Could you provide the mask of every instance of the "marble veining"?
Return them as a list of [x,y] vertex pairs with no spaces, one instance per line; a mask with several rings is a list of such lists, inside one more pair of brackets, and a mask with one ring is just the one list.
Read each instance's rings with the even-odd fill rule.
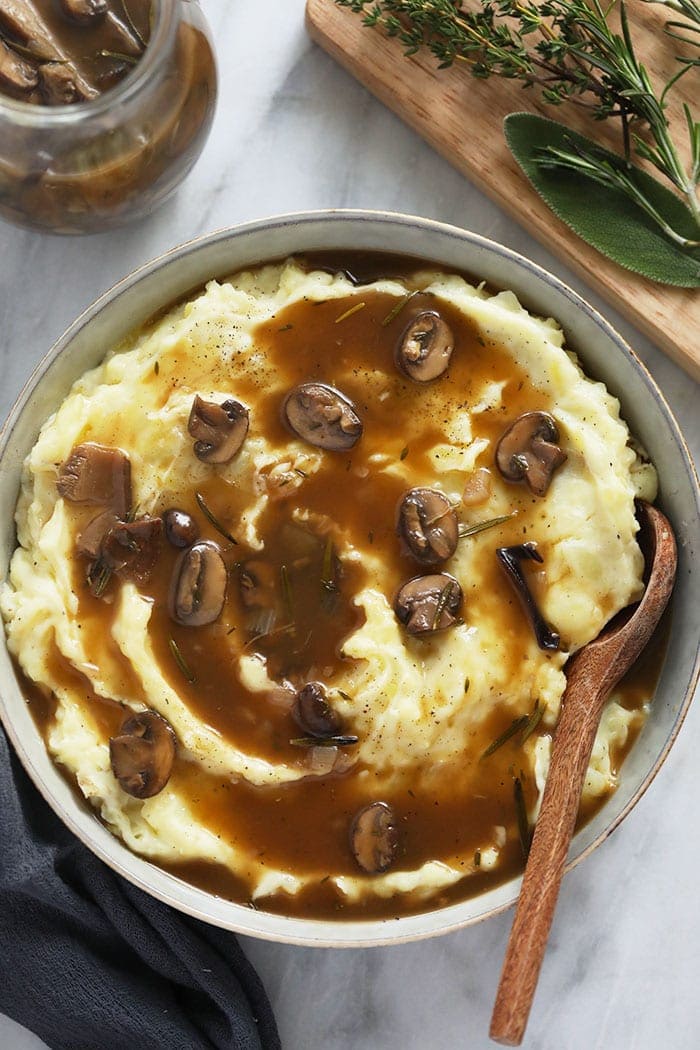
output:
[[[126,272],[177,243],[219,227],[276,213],[322,207],[369,207],[416,213],[467,227],[505,243],[559,274],[610,318],[651,369],[680,422],[696,460],[700,451],[698,386],[588,290],[586,286],[307,40],[303,26],[304,0],[270,0],[264,5],[236,0],[204,0],[214,30],[221,72],[221,95],[213,132],[202,157],[175,199],[147,221],[118,232],[78,239],[44,237],[0,224],[0,410],[3,418],[34,365],[78,313]],[[530,1050],[695,1050],[700,1044],[699,838],[697,831],[697,740],[700,733],[700,708],[694,707],[668,761],[647,794],[614,835],[566,879],[525,1043]],[[390,948],[339,951],[305,949],[244,939],[245,947],[264,980],[276,1010],[285,1050],[428,1050],[458,1047],[486,1050],[489,1017],[511,916],[507,915],[437,940]],[[0,1018],[0,1045],[7,1050],[36,1050],[44,1044],[11,1022]]]

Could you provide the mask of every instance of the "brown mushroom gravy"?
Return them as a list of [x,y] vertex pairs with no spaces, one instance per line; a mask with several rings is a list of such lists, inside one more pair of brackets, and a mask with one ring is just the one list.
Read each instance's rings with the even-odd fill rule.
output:
[[[339,391],[362,428],[333,446],[309,444],[320,467],[226,477],[213,466],[205,481],[188,491],[164,494],[162,505],[148,506],[149,516],[163,522],[163,541],[148,572],[132,578],[140,593],[152,601],[149,637],[158,669],[196,718],[246,754],[297,768],[308,774],[296,781],[263,788],[207,772],[177,747],[167,783],[185,796],[201,825],[272,867],[307,877],[309,882],[296,896],[281,892],[254,901],[257,908],[308,917],[392,917],[464,899],[506,880],[523,867],[513,788],[517,776],[529,807],[537,796],[533,777],[521,769],[524,732],[509,730],[518,718],[532,740],[548,732],[535,711],[498,703],[472,734],[463,762],[474,774],[467,788],[447,770],[420,784],[412,768],[395,770],[389,787],[374,788],[370,769],[354,753],[359,730],[336,710],[343,671],[354,664],[343,644],[365,621],[353,598],[365,587],[378,588],[391,608],[409,580],[452,581],[453,526],[428,557],[396,533],[400,509],[409,492],[424,493],[438,482],[430,456],[454,412],[465,409],[486,379],[504,384],[503,408],[473,415],[473,435],[489,442],[478,468],[488,468],[490,489],[507,494],[511,517],[457,543],[479,543],[485,573],[478,600],[498,618],[513,674],[531,645],[532,627],[495,552],[533,542],[546,570],[549,538],[541,526],[542,497],[502,477],[494,463],[495,450],[507,426],[526,412],[550,413],[554,406],[513,360],[446,301],[411,284],[412,265],[401,259],[397,265],[413,295],[398,312],[396,297],[364,287],[343,298],[297,301],[257,328],[254,339],[288,392],[313,384]],[[96,546],[76,546],[72,569],[78,623],[95,665],[110,667],[135,705],[149,706],[140,682],[110,636],[122,580],[114,571],[97,598],[86,581]],[[330,876],[377,877],[377,873],[415,869],[434,859],[462,869],[465,878],[432,894],[345,899]],[[397,341],[421,314],[437,315],[455,339],[446,370],[429,382],[415,381],[395,364]],[[283,400],[252,367],[229,393],[248,410],[246,442],[261,434],[283,459],[291,436]],[[105,742],[117,739],[127,751],[131,710],[99,696],[55,648],[50,657],[55,680],[76,686],[85,715]],[[403,645],[414,656],[451,643],[445,620],[469,623],[473,584],[463,578],[442,597],[440,586],[434,624],[424,618],[419,638],[403,632]],[[661,665],[664,644],[657,639],[619,689],[622,704],[635,713],[626,743],[610,756],[617,771],[641,726]],[[221,864],[201,861],[162,865],[182,878],[230,900],[249,902],[252,887]],[[246,689],[236,662],[242,653],[260,654],[276,687],[266,693]],[[246,509],[262,485],[269,498],[255,526],[263,550],[249,548],[245,540]],[[189,370],[198,367],[184,356],[146,381],[190,388]],[[106,508],[65,501],[76,540]],[[54,717],[51,697],[27,684],[27,699],[45,735]],[[491,841],[494,825],[507,829],[496,869],[480,869],[481,850]],[[326,265],[349,271],[359,285],[363,266],[385,273],[387,260],[359,260],[349,255]],[[438,499],[439,513],[455,514],[467,532],[480,521],[478,504],[444,508]],[[362,560],[339,557],[346,546],[373,553],[381,564],[381,578]],[[408,499],[414,527],[429,533],[434,523]],[[527,574],[534,602],[544,593],[545,577]],[[398,466],[392,473],[377,468],[378,457],[388,457]],[[580,822],[587,820],[601,803],[581,807]],[[469,679],[465,668],[464,703],[469,704]]]
[[4,0],[0,7],[0,44],[23,65],[23,77],[13,77],[10,72],[3,76],[3,68],[0,63],[0,92],[30,103],[40,105],[63,105],[92,100],[124,78],[139,61],[148,44],[151,32],[152,0],[70,0]]

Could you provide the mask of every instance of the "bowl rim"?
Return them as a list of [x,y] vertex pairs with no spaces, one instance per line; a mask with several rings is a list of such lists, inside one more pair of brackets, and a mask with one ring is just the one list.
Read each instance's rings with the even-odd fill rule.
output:
[[[390,919],[334,921],[296,918],[247,908],[190,885],[134,853],[93,816],[109,837],[109,846],[96,841],[50,791],[6,708],[3,683],[0,687],[0,720],[26,772],[49,806],[74,835],[115,872],[146,893],[192,917],[230,931],[272,941],[311,947],[372,947],[406,943],[446,934],[475,924],[505,911],[516,902],[522,877],[518,876],[497,888],[509,891],[506,899],[473,914],[461,914],[478,896],[449,906]],[[402,227],[451,238],[504,259],[527,272],[565,298],[607,336],[635,370],[665,418],[686,473],[700,514],[700,483],[693,458],[669,404],[644,363],[604,316],[558,276],[512,249],[460,227],[408,214],[379,210],[342,208],[283,213],[226,227],[187,240],[133,269],[89,304],[56,341],[31,372],[0,429],[0,468],[10,447],[14,430],[49,368],[101,311],[149,276],[188,255],[237,238],[290,226],[307,227],[338,220],[341,251],[343,222],[357,223],[368,222]],[[566,873],[591,853],[619,826],[650,786],[668,756],[685,719],[700,676],[700,642],[698,638],[692,669],[670,732],[646,774],[625,805],[590,842],[566,863]],[[206,902],[224,902],[227,914],[214,916],[205,907]],[[198,286],[244,268],[239,267],[206,277]]]

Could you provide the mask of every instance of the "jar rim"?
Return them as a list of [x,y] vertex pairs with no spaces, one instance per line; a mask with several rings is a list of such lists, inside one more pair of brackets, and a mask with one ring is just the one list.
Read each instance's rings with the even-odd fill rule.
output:
[[4,116],[11,117],[14,122],[28,127],[72,125],[103,114],[119,103],[124,103],[137,93],[144,82],[162,64],[166,50],[165,46],[174,35],[176,23],[175,18],[176,0],[155,0],[157,7],[155,23],[144,53],[132,70],[116,85],[94,99],[81,102],[54,106],[44,106],[10,98],[0,93],[0,119]]

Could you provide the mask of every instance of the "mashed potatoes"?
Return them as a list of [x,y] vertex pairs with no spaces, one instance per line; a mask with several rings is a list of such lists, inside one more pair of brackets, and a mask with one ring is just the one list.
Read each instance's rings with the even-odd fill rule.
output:
[[[635,451],[613,396],[583,375],[556,322],[530,316],[509,291],[494,295],[454,276],[426,271],[355,288],[348,279],[290,261],[215,282],[110,352],[101,366],[82,377],[44,427],[26,463],[17,517],[19,543],[1,599],[10,648],[26,676],[54,698],[54,713],[45,727],[47,747],[108,825],[131,849],[169,867],[204,861],[235,876],[235,896],[286,908],[318,887],[351,910],[379,899],[425,907],[445,887],[506,873],[518,846],[515,813],[506,805],[513,776],[523,778],[531,820],[537,814],[570,653],[594,639],[612,615],[641,596],[643,560],[636,541],[635,497],[655,498],[655,472]],[[221,552],[229,575],[223,612],[208,626],[175,624],[166,596],[177,552],[166,548],[153,576],[113,578],[96,598],[84,583],[88,562],[75,545],[100,508],[63,499],[56,486],[61,467],[84,442],[120,449],[130,459],[133,517],[158,517],[167,508],[185,508]],[[129,713],[151,710],[166,718],[178,740],[175,767],[165,787],[151,797],[137,798],[123,790],[112,769],[109,742]],[[542,495],[501,476],[493,461],[498,438],[514,418],[527,410],[551,413],[566,457]],[[329,383],[348,397],[365,429],[358,443],[347,450],[324,450],[282,426],[279,416],[291,387],[306,380]],[[444,567],[417,567],[396,536],[396,503],[402,492],[423,485],[445,494],[465,534]],[[396,368],[392,351],[411,317],[424,307],[447,317],[456,338],[449,372],[429,383],[417,383]],[[412,637],[394,610],[395,590],[412,576],[443,571],[459,582],[464,598],[450,628]],[[213,464],[195,456],[188,424],[195,395],[219,405],[234,397],[250,410],[250,426],[241,447],[227,463]],[[360,871],[347,837],[354,811],[379,800],[393,807],[399,845],[385,871]],[[612,698],[601,725],[584,791],[589,801],[615,788],[616,756],[642,716]],[[526,578],[544,620],[562,638],[559,649],[541,648],[494,551],[533,542],[542,560]],[[351,744],[306,739],[293,720],[295,696],[310,681],[324,682],[336,724]],[[264,566],[273,574],[274,599],[252,614],[240,591]],[[499,735],[520,718],[522,730],[491,750]],[[322,590],[331,562],[334,574],[330,606]],[[300,609],[312,600],[318,572],[318,609]],[[467,826],[451,834],[456,811]]]

